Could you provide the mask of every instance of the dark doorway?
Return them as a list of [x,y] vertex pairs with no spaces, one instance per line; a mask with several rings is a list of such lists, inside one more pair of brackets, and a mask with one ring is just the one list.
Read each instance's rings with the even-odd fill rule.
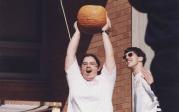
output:
[[[65,23],[61,5],[59,0],[0,0],[0,92],[0,99],[30,100],[51,101],[60,101],[65,102],[68,95],[68,88],[65,75],[64,68],[64,60],[67,46],[69,42],[68,34]],[[74,31],[73,26],[74,21],[76,21],[76,17],[78,9],[83,5],[88,4],[97,4],[105,6],[107,0],[63,0],[63,4],[65,11],[66,16],[70,30],[70,34],[72,35]],[[91,38],[83,38],[78,53],[79,55],[87,49]],[[93,36],[91,35],[82,35],[85,36]]]

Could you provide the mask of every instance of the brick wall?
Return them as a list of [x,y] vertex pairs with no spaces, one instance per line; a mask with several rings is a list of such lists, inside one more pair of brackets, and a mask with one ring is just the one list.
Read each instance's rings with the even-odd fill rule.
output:
[[[131,7],[128,2],[128,0],[108,0],[108,2],[106,6],[106,8],[108,12],[109,17],[111,20],[112,25],[112,29],[110,33],[110,39],[112,43],[114,50],[116,63],[117,65],[117,78],[113,95],[113,100],[114,112],[132,112],[131,109],[131,74],[130,70],[126,68],[124,61],[122,59],[124,49],[131,45]],[[89,47],[87,52],[96,54],[99,58],[101,62],[104,62],[104,55],[103,44],[101,36],[101,34],[95,34],[92,39]]]

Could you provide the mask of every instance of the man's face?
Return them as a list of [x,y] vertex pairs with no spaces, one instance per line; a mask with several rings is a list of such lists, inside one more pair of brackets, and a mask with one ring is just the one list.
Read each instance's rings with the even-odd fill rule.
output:
[[140,61],[138,56],[132,51],[129,52],[128,52],[124,55],[123,59],[125,60],[128,67],[130,68],[134,68],[138,63]]
[[84,79],[88,81],[90,81],[94,79],[97,75],[97,74],[100,69],[97,64],[95,59],[93,57],[89,56],[87,58],[86,56],[83,60],[81,67],[81,72],[83,76]]

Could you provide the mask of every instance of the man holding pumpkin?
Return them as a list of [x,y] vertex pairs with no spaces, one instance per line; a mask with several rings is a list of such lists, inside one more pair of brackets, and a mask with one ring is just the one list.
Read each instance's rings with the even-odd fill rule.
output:
[[[109,19],[107,15],[106,19],[107,19],[106,25],[103,26],[102,31],[102,36],[104,44],[105,56],[105,60],[104,64],[101,69],[100,63],[98,59],[95,55],[91,54],[87,54],[83,57],[81,62],[80,62],[79,66],[76,58],[76,54],[80,39],[80,30],[78,29],[77,22],[74,23],[75,32],[68,46],[67,51],[65,62],[65,70],[67,74],[67,79],[69,87],[69,96],[68,103],[67,112],[113,112],[112,99],[112,95],[116,78],[116,67],[112,45],[109,38],[108,33],[105,32],[112,26]],[[101,72],[102,73],[98,74],[100,70]]]

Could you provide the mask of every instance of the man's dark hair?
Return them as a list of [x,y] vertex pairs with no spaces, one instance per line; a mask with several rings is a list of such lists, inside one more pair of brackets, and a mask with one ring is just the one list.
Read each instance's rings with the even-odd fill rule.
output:
[[81,58],[79,62],[81,68],[84,58],[87,57],[93,57],[94,58],[96,62],[98,67],[100,67],[100,62],[96,55],[92,54],[84,54]]
[[124,51],[124,55],[125,54],[132,51],[133,52],[139,57],[143,57],[142,63],[144,64],[142,65],[145,65],[146,59],[146,55],[140,48],[136,47],[129,47]]

